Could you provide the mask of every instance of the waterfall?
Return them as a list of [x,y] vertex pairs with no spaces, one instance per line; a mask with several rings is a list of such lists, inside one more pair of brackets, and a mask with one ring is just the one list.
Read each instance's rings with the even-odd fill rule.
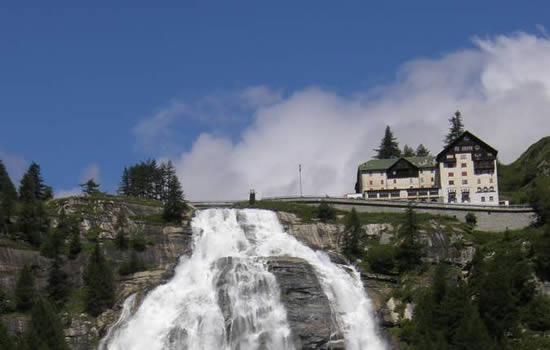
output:
[[261,210],[210,209],[198,212],[192,222],[193,236],[193,252],[191,256],[181,258],[173,278],[167,283],[156,288],[147,295],[134,315],[119,322],[116,330],[110,333],[110,339],[105,339],[99,349],[118,350],[130,349],[135,350],[177,349],[196,350],[249,350],[258,349],[289,350],[294,349],[285,310],[280,300],[280,292],[275,276],[268,271],[264,258],[272,256],[286,256],[302,258],[312,265],[334,312],[334,316],[344,335],[346,350],[378,350],[386,348],[376,333],[372,306],[364,291],[358,272],[353,269],[348,271],[330,261],[327,255],[307,247],[285,232],[274,212]]

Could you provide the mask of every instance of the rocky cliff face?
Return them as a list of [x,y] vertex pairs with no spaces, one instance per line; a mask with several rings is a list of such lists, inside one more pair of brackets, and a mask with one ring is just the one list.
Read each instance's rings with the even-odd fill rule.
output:
[[[148,247],[142,252],[137,252],[138,256],[148,267],[147,271],[120,277],[117,290],[117,303],[113,310],[109,310],[95,319],[82,312],[81,300],[72,297],[69,303],[76,304],[61,315],[66,328],[66,336],[71,349],[93,349],[99,338],[103,336],[111,324],[117,319],[122,303],[126,297],[132,294],[144,295],[147,291],[170,278],[179,257],[189,253],[191,248],[191,232],[188,217],[181,226],[166,225],[157,219],[162,211],[162,207],[132,203],[119,200],[97,199],[92,200],[85,197],[78,197],[56,202],[54,210],[64,209],[67,215],[76,216],[80,221],[80,235],[84,251],[74,260],[64,259],[63,269],[68,273],[74,294],[78,295],[83,285],[83,275],[93,241],[99,239],[105,255],[116,271],[122,262],[126,261],[130,254],[130,250],[120,251],[114,247],[113,240],[116,235],[116,218],[119,212],[123,211],[128,220],[125,232],[130,240],[138,233],[145,235]],[[26,263],[31,266],[37,281],[37,288],[42,291],[47,283],[48,271],[51,265],[51,260],[42,256],[35,250],[0,247],[0,286],[5,290],[13,290],[19,272]],[[23,333],[29,316],[15,313],[1,316],[1,320],[12,333]],[[53,225],[57,219],[53,216]],[[6,243],[6,237],[0,237]],[[11,246],[17,245],[9,242]]]
[[[136,306],[150,289],[170,279],[180,256],[191,254],[191,240],[190,217],[186,218],[182,226],[165,225],[158,219],[161,207],[111,200],[90,200],[86,198],[74,198],[58,203],[70,215],[78,215],[81,221],[80,233],[85,249],[76,260],[65,259],[64,268],[70,277],[75,291],[83,286],[82,275],[87,262],[89,248],[94,243],[89,239],[100,239],[106,257],[112,262],[115,271],[129,256],[129,251],[116,250],[113,243],[116,230],[116,217],[121,210],[128,216],[127,234],[131,237],[139,233],[144,235],[148,243],[145,251],[138,253],[139,257],[148,266],[148,270],[119,278],[117,293],[117,302],[114,308],[95,318],[83,313],[81,307],[72,307],[62,314],[66,330],[66,336],[71,348],[77,350],[94,349],[98,341],[117,320],[124,301],[129,295],[136,294]],[[342,336],[333,319],[328,301],[311,266],[302,259],[273,257],[265,261],[276,278],[281,290],[281,300],[287,311],[287,315],[292,331],[293,341],[297,349],[344,349]],[[470,264],[475,252],[473,245],[464,239],[464,233],[457,228],[450,228],[433,221],[419,236],[426,250],[425,262],[446,261],[462,268]],[[374,274],[364,271],[362,275],[366,290],[373,302],[382,324],[386,327],[392,327],[412,316],[414,306],[391,295],[403,282],[399,276]],[[347,260],[339,254],[343,231],[343,225],[317,222],[305,223],[293,214],[279,213],[280,221],[289,233],[312,248],[327,251],[334,263],[347,264]],[[37,278],[37,284],[40,289],[46,286],[47,272],[52,262],[34,250],[20,249],[13,247],[0,247],[0,285],[8,291],[14,288],[17,274],[25,264],[31,264]],[[365,241],[378,244],[396,244],[398,240],[396,232],[398,228],[391,224],[364,224]],[[11,314],[0,317],[12,333],[21,333],[24,329],[29,316],[19,314]],[[357,261],[359,268],[363,264]]]

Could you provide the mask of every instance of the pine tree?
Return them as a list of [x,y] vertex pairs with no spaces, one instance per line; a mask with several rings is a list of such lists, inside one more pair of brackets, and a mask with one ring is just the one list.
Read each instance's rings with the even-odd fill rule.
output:
[[49,226],[49,219],[42,201],[34,199],[34,200],[24,202],[20,211],[17,224],[20,231],[24,234],[27,241],[33,245],[39,247],[42,241],[42,238],[48,230]]
[[457,139],[464,130],[464,125],[462,121],[461,113],[457,110],[454,115],[450,118],[449,119],[450,126],[449,128],[449,132],[446,136],[444,142],[446,147],[448,145]]
[[116,228],[115,246],[120,250],[124,250],[128,248],[128,243],[125,232],[127,224],[127,219],[123,211],[121,210],[120,210],[117,216],[117,220],[115,230]]
[[41,254],[46,257],[51,258],[56,258],[64,252],[65,246],[65,240],[61,231],[57,228],[52,228],[48,233],[45,240],[43,242],[41,248]]
[[37,200],[43,200],[44,195],[45,187],[41,174],[40,167],[37,163],[33,162],[29,167],[27,171],[23,176],[20,183],[19,192],[20,199],[25,202],[31,202]]
[[399,234],[402,240],[402,242],[398,248],[396,255],[396,257],[399,262],[399,271],[405,271],[412,269],[421,263],[421,258],[422,254],[420,245],[416,241],[417,232],[419,227],[415,211],[410,204],[407,208],[405,215],[405,220],[402,226],[401,226]]
[[181,223],[182,219],[182,215],[186,207],[183,190],[178,178],[175,173],[170,176],[167,183],[167,187],[166,200],[164,204],[163,217],[166,222]]
[[99,193],[100,193],[99,188],[100,185],[95,182],[94,179],[90,179],[85,183],[78,185],[83,188],[82,189],[83,193],[89,196],[95,195]]
[[7,231],[9,222],[9,218],[14,214],[15,208],[15,204],[17,200],[17,193],[15,187],[12,182],[2,161],[0,159],[0,232]]
[[399,148],[395,138],[391,130],[390,126],[386,126],[385,134],[381,141],[379,148],[374,150],[378,153],[374,158],[381,159],[396,158],[401,156],[401,152]]
[[25,264],[20,272],[16,283],[15,294],[16,306],[19,311],[25,311],[30,310],[33,305],[35,295],[34,280],[33,274],[30,267]]
[[405,145],[403,149],[402,156],[405,157],[413,157],[415,156],[415,152],[412,148],[407,145]]
[[79,231],[74,231],[71,236],[71,238],[69,248],[69,258],[71,259],[75,259],[81,251],[82,250]]
[[421,144],[417,147],[416,152],[416,156],[419,157],[425,157],[430,155],[430,151],[422,144]]
[[487,329],[480,316],[477,308],[466,305],[467,311],[465,317],[462,318],[453,340],[457,350],[489,350],[494,349],[493,343],[488,333]]
[[89,258],[88,264],[85,271],[84,278],[86,287],[85,308],[88,313],[95,317],[102,313],[105,309],[110,308],[114,303],[115,293],[115,288],[113,274],[110,266],[105,259],[100,247],[98,242]]
[[119,194],[126,196],[130,196],[130,189],[131,185],[130,184],[130,179],[129,172],[127,167],[124,167],[123,174],[121,180],[121,182],[118,189]]
[[324,222],[335,219],[336,215],[334,208],[331,207],[326,201],[322,200],[319,205],[317,209],[317,217],[323,222]]
[[68,297],[70,292],[70,286],[68,276],[62,269],[62,262],[60,258],[56,257],[53,262],[49,273],[47,289],[48,295],[51,300],[56,304],[56,306],[60,307],[64,304]]
[[32,310],[31,319],[24,334],[23,343],[24,341],[24,349],[67,350],[69,349],[66,343],[61,321],[58,316],[56,309],[46,298],[40,297],[37,301]]
[[0,322],[0,350],[11,350],[16,349],[15,344],[12,338],[8,333],[8,332],[3,323],[4,322]]
[[344,233],[343,250],[343,254],[349,259],[357,258],[361,256],[360,245],[360,239],[362,231],[360,220],[355,208],[352,208],[351,212],[346,216],[346,219]]

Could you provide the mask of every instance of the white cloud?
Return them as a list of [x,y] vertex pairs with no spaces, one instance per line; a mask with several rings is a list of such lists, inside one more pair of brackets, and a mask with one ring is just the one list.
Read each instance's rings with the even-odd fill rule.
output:
[[253,111],[251,124],[241,133],[237,143],[215,133],[200,135],[189,150],[174,160],[189,199],[220,199],[245,198],[249,189],[254,188],[264,196],[298,194],[298,163],[303,165],[304,194],[323,194],[338,195],[353,191],[357,165],[371,158],[382,136],[386,124],[391,126],[401,145],[407,144],[415,147],[420,143],[427,145],[434,154],[441,150],[443,138],[448,128],[447,120],[458,108],[463,114],[467,128],[500,150],[499,157],[504,162],[511,162],[532,143],[550,132],[550,39],[521,33],[508,36],[501,36],[491,39],[474,39],[475,47],[450,53],[433,60],[415,60],[404,64],[391,84],[346,96],[313,87],[271,100]]
[[63,190],[55,191],[54,196],[56,198],[62,198],[66,197],[77,196],[82,194],[81,188],[79,187],[72,187],[74,188]]
[[[79,184],[84,183],[91,179],[93,179],[96,183],[100,183],[100,169],[98,165],[93,163],[85,167],[81,172],[79,179]],[[67,197],[80,195],[82,194],[82,190],[80,186],[76,186],[68,189],[55,190],[54,197],[57,198]]]
[[241,93],[240,96],[245,104],[255,108],[260,107],[267,106],[275,103],[281,100],[282,96],[282,92],[273,90],[266,86],[260,85],[262,86],[255,86],[244,89]]
[[96,183],[100,183],[100,169],[98,165],[94,163],[89,165],[81,171],[80,182],[82,183],[86,182],[91,179],[93,179]]
[[141,150],[154,149],[158,140],[167,137],[171,134],[170,127],[175,120],[186,111],[186,106],[182,103],[174,100],[165,108],[159,110],[152,116],[141,121],[132,129],[137,141],[136,147]]
[[0,148],[0,159],[4,164],[10,176],[12,181],[17,188],[19,183],[21,178],[25,172],[28,164],[24,157],[17,155],[12,154]]

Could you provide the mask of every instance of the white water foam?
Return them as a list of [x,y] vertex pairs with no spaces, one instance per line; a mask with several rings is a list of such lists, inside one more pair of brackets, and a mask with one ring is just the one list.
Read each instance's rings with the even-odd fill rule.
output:
[[[128,349],[137,350],[175,349],[200,350],[249,350],[260,349],[287,350],[294,349],[291,340],[291,334],[275,277],[268,270],[261,257],[286,256],[302,258],[310,263],[316,272],[324,292],[329,300],[337,322],[343,330],[347,350],[380,350],[386,347],[377,334],[371,304],[364,291],[358,272],[352,268],[348,271],[333,263],[325,253],[313,251],[285,232],[274,212],[259,210],[210,209],[198,212],[192,223],[194,249],[191,257],[181,259],[173,279],[166,284],[158,287],[148,294],[135,314],[127,320],[103,342],[101,349],[118,350]],[[222,294],[230,305],[229,310],[221,310],[219,301]],[[219,279],[224,268],[225,272],[222,288]],[[227,325],[224,318],[224,311],[228,320]]]

